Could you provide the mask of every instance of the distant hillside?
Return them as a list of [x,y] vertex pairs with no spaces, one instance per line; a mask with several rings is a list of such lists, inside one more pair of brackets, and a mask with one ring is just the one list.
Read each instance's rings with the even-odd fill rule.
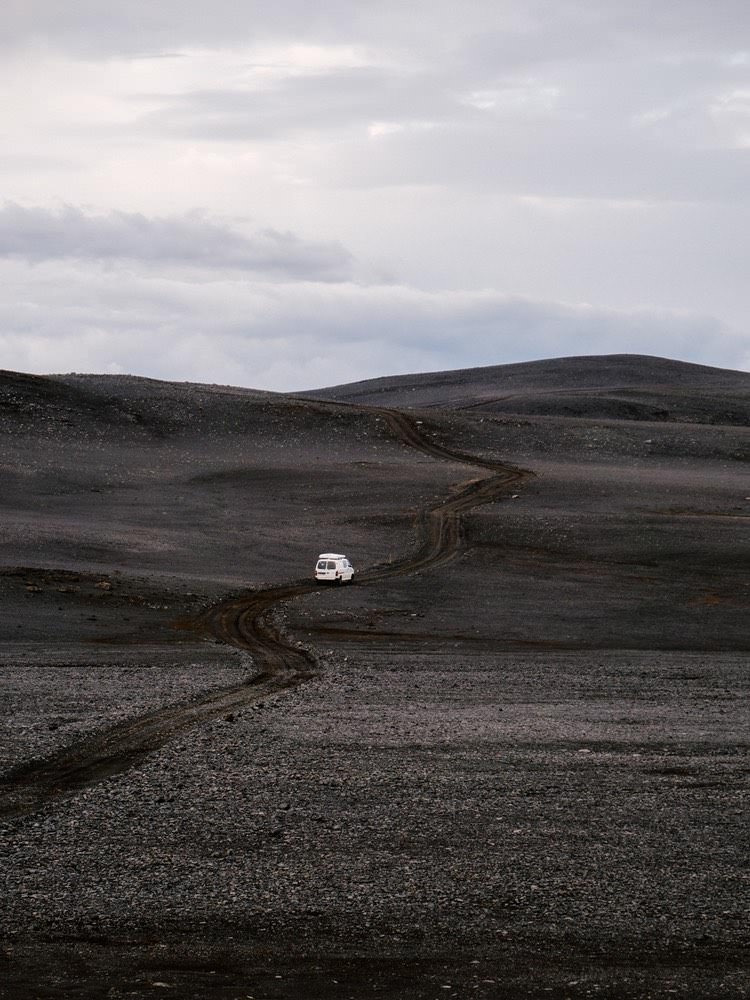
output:
[[750,427],[750,373],[720,369],[649,356],[613,355],[576,357],[431,373],[386,377],[293,394],[272,393],[231,386],[169,382],[127,375],[33,375],[0,370],[0,418],[6,426],[32,426],[39,417],[58,431],[79,424],[89,433],[166,434],[231,428],[241,432],[245,411],[265,402],[304,398],[406,409],[438,408],[499,414],[508,413],[555,417],[696,423]]
[[76,430],[85,435],[141,438],[185,431],[211,430],[236,425],[248,408],[269,398],[285,398],[276,394],[232,387],[201,384],[168,382],[136,376],[87,374],[37,375],[0,370],[0,421],[5,431],[34,431],[39,434],[70,435]]
[[514,413],[585,418],[691,422],[750,426],[750,373],[720,369],[650,356],[628,355],[575,357],[432,373],[387,377],[330,387],[301,394],[319,399],[402,408],[470,409],[493,413]]

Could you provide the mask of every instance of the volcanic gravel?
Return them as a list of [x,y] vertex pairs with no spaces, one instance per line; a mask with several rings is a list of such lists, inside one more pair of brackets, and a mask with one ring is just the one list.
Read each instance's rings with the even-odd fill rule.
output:
[[[7,997],[407,997],[746,997],[750,992],[747,917],[750,908],[747,518],[748,426],[723,419],[729,394],[746,401],[750,377],[647,359],[601,359],[573,379],[568,361],[459,376],[414,379],[420,434],[435,445],[530,470],[496,502],[466,514],[453,561],[344,588],[323,587],[278,606],[268,621],[290,642],[312,653],[316,675],[298,686],[254,699],[220,717],[182,730],[164,746],[84,788],[60,785],[39,808],[0,819],[2,872],[0,996]],[[0,780],[163,707],[198,703],[210,692],[251,682],[258,668],[248,655],[196,630],[199,617],[232,594],[309,576],[318,549],[340,548],[360,570],[375,563],[394,565],[417,544],[420,512],[488,474],[481,466],[426,455],[393,436],[375,410],[239,390],[94,376],[39,377],[3,376],[2,614]],[[664,413],[657,421],[620,408],[625,388]],[[395,380],[361,390],[375,404],[411,387]],[[499,412],[493,399],[517,392],[526,400],[516,413]],[[572,390],[579,394],[577,416],[558,398]]]

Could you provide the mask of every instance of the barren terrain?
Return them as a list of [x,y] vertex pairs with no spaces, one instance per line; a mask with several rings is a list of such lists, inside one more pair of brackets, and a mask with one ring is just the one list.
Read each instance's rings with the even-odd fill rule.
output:
[[[0,376],[0,772],[3,876],[0,995],[10,997],[540,997],[745,997],[750,995],[748,858],[750,579],[750,375],[646,357],[572,359],[389,379],[292,396],[117,376]],[[358,572],[352,585],[327,588],[311,579],[315,557],[329,548],[348,553]]]

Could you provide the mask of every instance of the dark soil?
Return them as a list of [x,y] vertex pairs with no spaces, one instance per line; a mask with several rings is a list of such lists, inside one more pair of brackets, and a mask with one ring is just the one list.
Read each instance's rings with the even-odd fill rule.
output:
[[[0,666],[3,895],[0,995],[9,997],[572,997],[744,997],[750,994],[748,947],[749,632],[750,376],[653,359],[619,357],[562,361],[378,381],[321,393],[322,400],[123,377],[0,375]],[[353,586],[323,588],[310,578],[316,555],[327,548],[347,552],[358,571]]]

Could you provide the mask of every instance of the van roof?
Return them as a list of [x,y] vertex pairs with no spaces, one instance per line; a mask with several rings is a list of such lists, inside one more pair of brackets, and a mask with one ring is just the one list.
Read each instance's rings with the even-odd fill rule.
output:
[[329,559],[334,560],[341,559],[345,559],[346,557],[345,555],[333,553],[321,553],[318,557],[318,559]]

